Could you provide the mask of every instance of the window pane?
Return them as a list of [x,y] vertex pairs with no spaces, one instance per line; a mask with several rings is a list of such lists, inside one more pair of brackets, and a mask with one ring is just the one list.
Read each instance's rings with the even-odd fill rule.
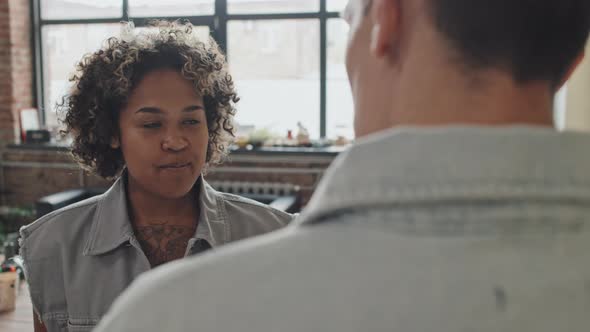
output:
[[214,14],[214,4],[215,0],[170,0],[164,1],[142,0],[129,0],[129,12],[131,17],[157,17],[180,16],[201,16]]
[[345,56],[349,27],[342,19],[332,19],[328,21],[327,32],[327,116],[327,138],[335,138],[342,136],[350,139],[354,137],[353,120],[354,113],[353,106],[353,102],[345,66]]
[[230,21],[228,27],[228,47],[230,67],[241,99],[237,106],[238,111],[236,119],[239,125],[246,126],[254,125],[258,128],[266,128],[285,137],[287,130],[293,130],[293,135],[297,134],[297,123],[301,122],[309,131],[310,136],[315,138],[319,137],[319,25],[319,20],[266,20],[264,21]]
[[253,14],[276,13],[312,12],[319,12],[319,0],[228,0],[228,13],[233,14]]
[[[194,26],[193,30],[201,40],[206,41],[204,40],[208,40],[210,34],[210,30],[209,26]],[[136,32],[140,32],[148,30],[156,30],[159,28],[155,27],[137,27],[135,28]]]
[[41,0],[41,17],[44,19],[75,19],[98,18],[107,18],[122,17],[122,0],[46,0]]
[[67,25],[50,25],[44,26],[42,31],[43,53],[44,85],[44,91],[46,118],[48,126],[57,126],[57,120],[55,106],[68,91],[70,84],[68,80],[70,76],[75,70],[75,66],[84,54],[98,50],[101,46],[103,41],[109,37],[118,35],[120,30],[120,24],[71,24]]
[[343,11],[349,1],[350,0],[327,0],[327,11],[335,12],[339,12]]

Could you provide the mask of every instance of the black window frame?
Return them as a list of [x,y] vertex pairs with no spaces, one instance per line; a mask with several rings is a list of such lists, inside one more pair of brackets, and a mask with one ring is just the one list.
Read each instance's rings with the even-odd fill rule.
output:
[[137,27],[145,26],[149,20],[158,19],[175,19],[188,20],[194,25],[209,26],[211,34],[226,54],[228,54],[227,45],[227,27],[229,21],[270,20],[317,19],[320,23],[320,43],[319,47],[320,55],[320,107],[319,111],[320,131],[320,138],[325,138],[327,130],[327,26],[328,20],[340,18],[340,12],[327,12],[327,0],[319,0],[319,11],[315,12],[261,14],[229,14],[227,10],[228,6],[227,0],[215,0],[215,10],[213,15],[197,16],[151,17],[129,17],[129,0],[122,0],[122,16],[113,18],[83,19],[41,19],[41,0],[29,0],[31,5],[32,30],[34,34],[33,42],[34,94],[35,103],[40,112],[42,125],[46,123],[43,67],[43,53],[42,28],[47,25],[64,24],[82,24],[117,23],[132,20]]

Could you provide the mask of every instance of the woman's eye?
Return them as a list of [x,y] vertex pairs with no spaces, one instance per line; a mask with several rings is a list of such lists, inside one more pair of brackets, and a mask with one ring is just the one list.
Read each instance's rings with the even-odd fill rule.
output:
[[161,124],[156,122],[152,122],[154,123],[146,123],[142,126],[145,128],[150,129],[158,128],[161,127]]
[[196,125],[200,123],[200,121],[198,120],[184,120],[183,123],[189,125]]

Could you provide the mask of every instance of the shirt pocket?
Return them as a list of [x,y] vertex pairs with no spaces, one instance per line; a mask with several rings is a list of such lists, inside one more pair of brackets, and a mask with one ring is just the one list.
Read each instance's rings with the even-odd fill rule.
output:
[[67,331],[70,332],[89,332],[93,330],[97,324],[99,320],[87,319],[81,319],[69,318],[67,326],[68,327]]

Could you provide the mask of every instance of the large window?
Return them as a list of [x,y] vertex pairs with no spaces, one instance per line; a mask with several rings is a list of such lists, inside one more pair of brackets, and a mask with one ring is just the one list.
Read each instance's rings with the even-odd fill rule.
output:
[[238,104],[237,122],[240,127],[263,129],[282,136],[289,130],[296,131],[298,122],[307,127],[312,138],[344,136],[350,138],[353,134],[352,128],[353,108],[344,65],[344,56],[348,27],[338,16],[348,0],[87,0],[32,0],[35,18],[37,66],[37,96],[45,124],[52,129],[59,126],[56,106],[67,93],[69,76],[74,72],[76,63],[85,53],[96,51],[109,36],[117,36],[119,32],[118,22],[132,20],[138,27],[145,26],[150,19],[186,19],[195,24],[203,35],[211,34],[227,52],[231,72],[234,77],[241,100]]

